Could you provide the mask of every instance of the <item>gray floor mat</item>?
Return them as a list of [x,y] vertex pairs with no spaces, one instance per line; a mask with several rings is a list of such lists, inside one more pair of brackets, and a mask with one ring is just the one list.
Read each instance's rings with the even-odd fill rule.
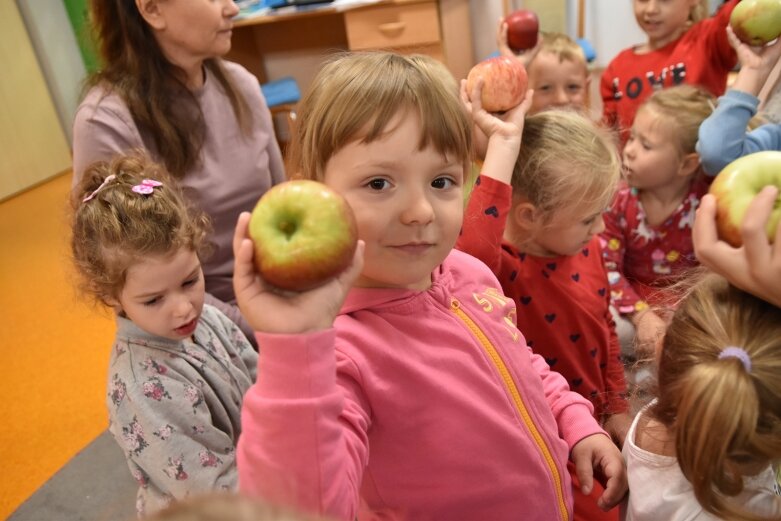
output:
[[135,519],[135,499],[137,486],[131,476],[121,450],[108,431],[105,431],[74,457],[10,516],[7,521],[129,521]]

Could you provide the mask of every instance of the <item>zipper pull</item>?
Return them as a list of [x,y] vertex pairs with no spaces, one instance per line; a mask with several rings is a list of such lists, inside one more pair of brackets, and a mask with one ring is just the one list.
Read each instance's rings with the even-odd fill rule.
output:
[[457,311],[460,310],[460,302],[455,298],[451,298],[450,305],[450,306],[453,311]]

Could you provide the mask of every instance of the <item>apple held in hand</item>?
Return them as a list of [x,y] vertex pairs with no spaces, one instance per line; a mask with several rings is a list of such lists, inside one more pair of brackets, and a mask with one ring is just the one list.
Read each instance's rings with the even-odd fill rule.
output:
[[528,85],[528,78],[526,70],[520,60],[504,56],[487,59],[475,65],[470,71],[467,78],[467,92],[471,97],[476,80],[482,76],[484,82],[481,97],[482,107],[489,112],[500,112],[508,110],[518,105],[524,98]]
[[516,53],[533,48],[537,44],[539,29],[539,20],[536,14],[532,11],[524,9],[519,9],[512,12],[504,18],[504,22],[507,23],[507,38],[509,47]]
[[733,8],[730,18],[730,24],[736,36],[744,43],[754,46],[761,46],[781,36],[781,0],[743,0]]
[[[738,248],[742,243],[740,229],[745,213],[753,199],[765,186],[772,185],[777,186],[781,191],[781,151],[763,151],[744,156],[727,165],[717,176],[708,191],[715,196],[717,201],[717,212],[716,221],[719,238]],[[766,229],[769,241],[773,242],[781,213],[781,195],[775,204]]]
[[304,291],[322,284],[340,273],[351,264],[357,241],[357,228],[352,210],[342,197],[322,183],[310,180],[294,180],[275,185],[262,196],[253,210],[248,230],[255,246],[255,265],[266,282],[281,289],[296,291]]

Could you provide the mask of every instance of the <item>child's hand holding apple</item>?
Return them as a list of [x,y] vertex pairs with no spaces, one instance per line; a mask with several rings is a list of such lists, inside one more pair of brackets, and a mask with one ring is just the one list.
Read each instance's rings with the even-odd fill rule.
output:
[[513,167],[520,149],[524,119],[532,101],[533,91],[524,89],[523,94],[518,101],[514,101],[515,105],[502,114],[489,113],[483,106],[486,98],[484,77],[480,76],[471,83],[467,80],[462,80],[461,87],[461,99],[466,109],[471,115],[473,121],[480,133],[484,134],[488,139],[482,170],[482,174],[508,184],[510,183]]
[[265,194],[251,215],[244,211],[239,217],[233,239],[235,261],[233,281],[239,308],[254,330],[270,333],[297,334],[323,330],[331,327],[349,290],[361,272],[363,264],[363,241],[357,241],[354,219],[347,203],[323,184],[312,181],[294,181],[277,185]]
[[695,252],[699,261],[704,265],[723,276],[736,286],[761,298],[781,308],[781,227],[776,228],[771,240],[767,233],[767,224],[771,219],[772,214],[781,212],[780,192],[778,186],[769,185],[764,187],[751,201],[741,221],[740,232],[742,246],[735,247],[719,239],[717,228],[717,198],[712,194],[705,195],[701,201],[695,220],[693,231],[693,240]]

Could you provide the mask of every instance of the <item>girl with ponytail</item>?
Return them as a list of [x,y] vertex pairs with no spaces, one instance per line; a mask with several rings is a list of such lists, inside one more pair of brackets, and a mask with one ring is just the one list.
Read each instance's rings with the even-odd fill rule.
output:
[[636,416],[623,448],[628,467],[630,493],[625,515],[626,520],[664,519],[675,520],[754,520],[781,519],[781,501],[775,491],[775,476],[771,465],[781,459],[781,309],[736,288],[718,275],[708,274],[698,280],[677,309],[665,336],[659,362],[657,398]]

